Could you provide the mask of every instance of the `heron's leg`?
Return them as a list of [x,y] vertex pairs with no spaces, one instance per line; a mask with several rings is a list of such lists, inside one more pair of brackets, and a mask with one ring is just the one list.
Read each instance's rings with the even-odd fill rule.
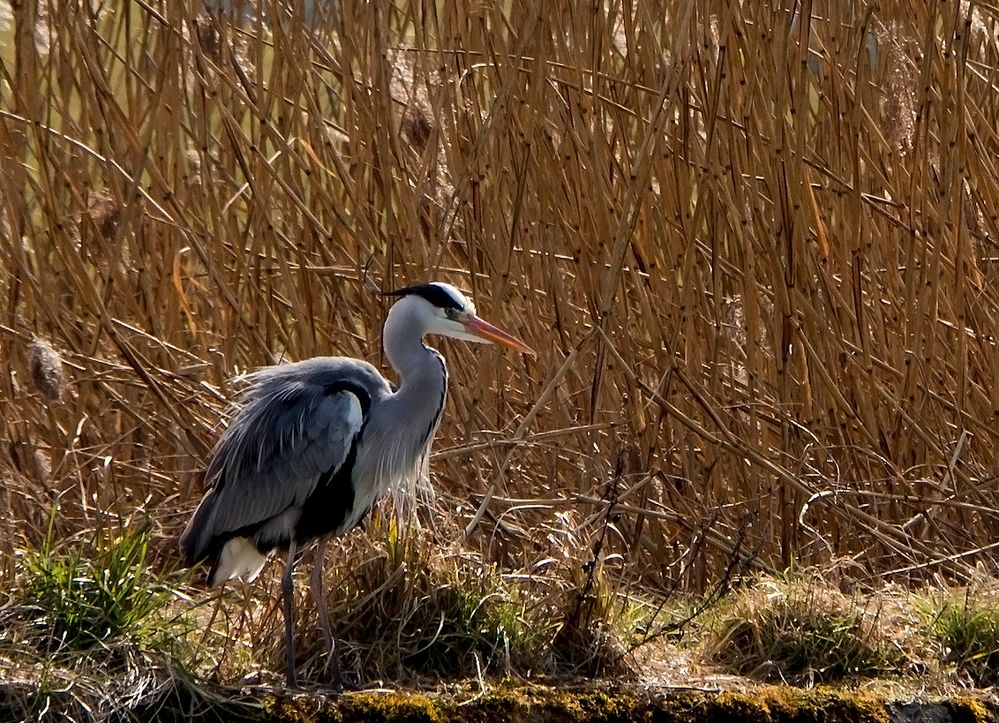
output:
[[296,545],[293,538],[289,544],[287,562],[282,580],[283,608],[285,620],[286,664],[286,680],[288,688],[298,688],[298,684],[295,665],[294,625],[293,620],[293,574],[296,550]]
[[310,588],[313,599],[318,611],[320,623],[327,651],[333,652],[334,644],[325,595],[323,582],[324,566],[326,555],[326,539],[321,537],[315,548],[313,573]]
[[327,665],[332,667],[333,681],[341,691],[346,687],[346,683],[339,660],[331,627],[323,582],[324,566],[326,554],[326,538],[321,538],[316,546],[312,579],[310,587],[310,591],[318,611],[321,626],[327,650]]

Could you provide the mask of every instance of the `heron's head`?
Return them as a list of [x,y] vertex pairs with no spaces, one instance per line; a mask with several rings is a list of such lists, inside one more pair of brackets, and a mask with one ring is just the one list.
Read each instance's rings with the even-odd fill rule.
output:
[[403,288],[388,293],[402,298],[397,304],[406,304],[412,307],[411,311],[423,326],[424,334],[437,334],[472,342],[501,344],[521,352],[535,355],[535,351],[518,339],[478,317],[473,303],[454,286],[443,282],[432,282]]

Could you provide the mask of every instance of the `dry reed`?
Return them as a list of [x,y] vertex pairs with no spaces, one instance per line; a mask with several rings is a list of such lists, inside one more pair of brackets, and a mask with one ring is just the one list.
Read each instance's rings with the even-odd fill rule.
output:
[[[744,2],[342,3],[337,20],[308,26],[294,4],[264,3],[261,13],[196,14],[197,2],[13,3],[13,21],[0,31],[0,338],[3,354],[0,472],[3,552],[40,541],[53,500],[66,537],[93,528],[95,516],[153,518],[160,564],[173,560],[175,537],[199,497],[201,464],[220,428],[231,376],[260,364],[340,353],[383,363],[378,344],[387,303],[368,290],[436,277],[468,289],[483,312],[539,349],[537,361],[443,342],[455,383],[432,463],[439,508],[469,549],[508,570],[530,570],[543,559],[586,561],[606,524],[607,484],[616,479],[616,511],[596,564],[613,557],[618,581],[656,591],[708,589],[737,554],[768,570],[852,557],[858,581],[966,579],[976,566],[995,572],[999,390],[997,260],[999,55],[994,8],[976,4],[831,2],[797,4]],[[26,352],[35,337],[51,339],[68,371],[59,406],[40,404]]]

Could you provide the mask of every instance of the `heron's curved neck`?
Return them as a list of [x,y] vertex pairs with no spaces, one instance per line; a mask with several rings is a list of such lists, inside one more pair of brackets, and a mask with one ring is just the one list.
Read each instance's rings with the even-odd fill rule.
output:
[[416,309],[409,304],[397,303],[390,309],[383,329],[383,345],[390,364],[400,377],[399,393],[403,393],[407,387],[436,388],[434,391],[441,395],[446,390],[447,374],[442,357],[423,343],[423,338],[426,331],[425,324]]

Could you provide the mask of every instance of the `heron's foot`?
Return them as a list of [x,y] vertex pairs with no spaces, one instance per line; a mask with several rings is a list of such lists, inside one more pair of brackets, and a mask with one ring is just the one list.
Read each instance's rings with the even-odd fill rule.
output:
[[345,678],[341,678],[340,680],[331,680],[331,692],[336,695],[349,692],[355,692],[361,690],[361,686],[349,681]]
[[327,668],[329,669],[331,682],[334,689],[337,693],[360,690],[360,686],[348,680],[344,674],[340,664],[339,657],[334,650],[331,650],[329,658],[327,660]]
[[297,673],[293,665],[286,668],[286,688],[290,690],[302,690],[298,680]]

